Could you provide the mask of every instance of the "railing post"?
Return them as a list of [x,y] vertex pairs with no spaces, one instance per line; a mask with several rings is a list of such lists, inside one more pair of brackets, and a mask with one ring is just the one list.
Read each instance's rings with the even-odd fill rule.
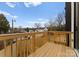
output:
[[35,49],[35,33],[32,33],[32,50],[34,53]]
[[13,55],[13,40],[11,40],[10,44],[11,42],[11,58]]
[[69,45],[70,47],[69,42],[70,44],[69,39],[70,41],[69,37],[69,33],[67,33],[66,36],[66,44],[68,47]]
[[16,37],[16,57],[18,57],[18,39]]
[[48,37],[47,35],[48,43],[50,40],[50,34],[49,33],[51,32],[47,31],[47,33]]
[[49,41],[49,32],[46,32],[46,40]]
[[5,48],[4,54],[6,58],[6,40],[4,40],[4,50]]
[[69,46],[72,48],[74,48],[74,37],[73,33],[70,33],[69,36]]

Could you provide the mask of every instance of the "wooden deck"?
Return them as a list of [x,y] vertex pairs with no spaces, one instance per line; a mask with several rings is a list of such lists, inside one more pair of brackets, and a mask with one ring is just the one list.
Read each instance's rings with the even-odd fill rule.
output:
[[43,47],[38,48],[35,52],[28,56],[31,57],[72,57],[76,56],[76,54],[74,50],[74,49],[71,48],[61,44],[59,44],[52,42],[47,42],[47,43],[42,46]]
[[[59,57],[63,56],[61,57],[68,56],[76,56],[77,55],[74,49],[74,42],[73,33],[71,32],[55,31],[48,31],[46,32],[39,32],[25,33],[20,33],[8,34],[4,34],[0,35],[0,41],[3,41],[4,48],[1,50],[0,51],[0,56],[5,56],[5,57],[9,56],[9,57],[13,56],[12,57],[18,56],[16,57],[28,57],[26,56],[35,57]],[[15,43],[16,44],[13,43],[14,41]]]

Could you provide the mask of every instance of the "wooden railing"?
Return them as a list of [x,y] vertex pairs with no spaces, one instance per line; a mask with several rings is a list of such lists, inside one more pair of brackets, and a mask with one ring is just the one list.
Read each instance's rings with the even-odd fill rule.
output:
[[61,44],[72,47],[73,42],[72,44],[73,37],[72,39],[72,37],[73,33],[69,32],[55,31],[51,31],[47,32],[39,32],[27,33],[23,33],[9,34],[4,34],[0,35],[0,42],[4,43],[3,44],[2,43],[3,47],[0,51],[0,56],[28,56],[32,53],[34,52],[43,45],[47,42],[53,42],[59,44]]

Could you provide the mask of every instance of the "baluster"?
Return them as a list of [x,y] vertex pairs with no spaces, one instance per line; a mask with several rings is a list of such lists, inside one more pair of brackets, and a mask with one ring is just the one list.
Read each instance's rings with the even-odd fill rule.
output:
[[20,58],[22,55],[22,50],[21,52],[22,48],[22,38],[20,36],[20,44],[19,48],[20,52]]
[[24,56],[25,58],[25,54],[26,42],[26,38],[24,38],[24,50],[23,54],[24,52]]
[[46,36],[47,36],[46,41],[47,43],[49,39],[48,32],[46,32]]
[[32,39],[33,45],[32,43],[33,47],[34,48],[32,48],[34,53],[35,49],[36,51],[35,41],[36,43],[35,38],[35,33],[32,34]]
[[24,35],[23,39],[23,43],[22,41],[23,47],[23,56],[25,57],[26,56],[25,53],[26,43],[26,39]]
[[27,56],[28,55],[28,51],[27,48],[28,50],[27,45],[27,35],[25,38],[25,43],[24,41],[25,45],[24,52],[24,56]]
[[13,56],[13,40],[11,40],[10,44],[11,42],[11,56]]
[[72,49],[73,47],[73,33],[69,33],[69,45]]
[[20,48],[20,56],[21,58],[23,54],[22,53],[23,49],[22,51],[23,48],[22,44],[23,46],[22,38],[21,36],[20,43],[21,47]]
[[16,37],[16,56],[18,56],[18,39]]
[[31,35],[29,35],[28,43],[29,47],[28,45],[29,49],[27,50],[29,50],[29,54],[33,53],[32,52],[32,48],[31,50],[32,46],[31,37]]
[[27,57],[28,55],[28,51],[29,53],[28,46],[28,38],[26,41],[27,45],[26,43],[27,47]]
[[6,40],[4,40],[4,50],[5,48],[4,52],[5,58],[6,56]]

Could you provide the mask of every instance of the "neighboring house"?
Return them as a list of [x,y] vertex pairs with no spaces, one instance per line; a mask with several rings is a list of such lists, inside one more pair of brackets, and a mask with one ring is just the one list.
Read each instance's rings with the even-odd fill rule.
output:
[[11,28],[9,32],[12,33],[19,33],[26,32],[24,28],[15,28],[12,30]]
[[34,32],[34,30],[29,30],[29,32]]
[[46,28],[36,28],[35,32],[41,32],[48,31],[48,29]]
[[[28,28],[29,31],[27,32],[41,32],[48,31],[48,29],[44,27],[40,28]],[[25,30],[27,31],[26,28]]]

